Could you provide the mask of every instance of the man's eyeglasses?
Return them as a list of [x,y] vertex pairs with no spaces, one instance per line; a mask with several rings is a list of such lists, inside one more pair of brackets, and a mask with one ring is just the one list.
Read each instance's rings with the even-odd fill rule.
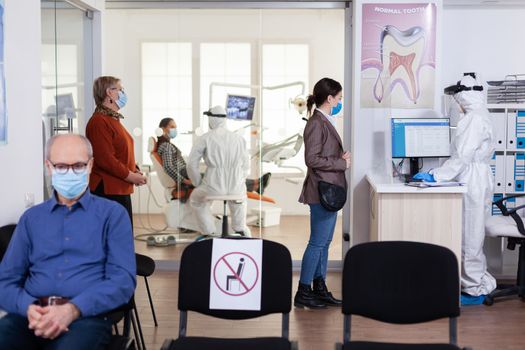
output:
[[86,171],[88,163],[85,163],[80,162],[73,164],[69,164],[59,163],[55,164],[51,163],[56,173],[61,174],[66,174],[70,168],[71,169],[72,169],[75,174],[81,174]]

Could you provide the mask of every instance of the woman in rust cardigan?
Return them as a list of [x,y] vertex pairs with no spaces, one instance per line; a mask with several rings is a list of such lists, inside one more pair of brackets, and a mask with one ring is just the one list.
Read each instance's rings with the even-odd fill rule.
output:
[[[335,128],[336,116],[341,110],[342,87],[337,81],[327,78],[322,78],[314,87],[313,94],[308,97],[307,107],[310,117],[304,130],[305,160],[308,170],[299,201],[310,206],[310,238],[303,256],[299,286],[293,302],[296,307],[323,308],[329,305],[334,306],[341,306],[341,301],[334,298],[327,288],[325,282],[328,257],[328,251],[333,235],[337,218],[337,212],[327,210],[320,203],[318,188],[318,184],[320,180],[346,188],[345,170],[350,167],[350,153],[343,151],[341,138]],[[315,103],[316,109],[312,110]]]
[[132,222],[132,216],[131,193],[133,193],[133,185],[139,186],[146,183],[146,177],[138,171],[134,156],[134,140],[121,123],[122,115],[118,112],[127,103],[127,96],[123,90],[119,79],[111,76],[103,76],[96,79],[93,85],[93,91],[96,108],[86,127],[86,135],[93,147],[94,164],[89,183],[90,190],[95,194],[118,202],[126,208]]

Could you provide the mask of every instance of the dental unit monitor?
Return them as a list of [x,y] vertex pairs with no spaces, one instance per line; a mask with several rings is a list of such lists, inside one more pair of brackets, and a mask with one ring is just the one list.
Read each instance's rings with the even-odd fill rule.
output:
[[253,118],[255,103],[255,97],[248,96],[232,95],[227,95],[226,110],[227,118],[234,120],[251,121]]
[[410,158],[410,175],[413,176],[419,171],[419,158],[429,158],[450,157],[450,118],[391,118],[392,148],[392,158]]

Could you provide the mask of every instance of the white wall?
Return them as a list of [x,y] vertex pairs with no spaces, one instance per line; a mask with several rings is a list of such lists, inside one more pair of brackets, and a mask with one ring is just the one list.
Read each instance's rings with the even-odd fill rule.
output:
[[[103,73],[120,77],[130,98],[129,102],[123,113],[126,117],[123,122],[129,131],[142,126],[141,113],[141,43],[151,41],[181,41],[198,43],[204,41],[212,42],[229,40],[251,42],[257,47],[258,40],[271,43],[306,42],[310,43],[310,61],[311,65],[309,85],[311,89],[316,81],[325,76],[333,77],[343,83],[344,69],[344,10],[158,10],[106,10],[104,14],[104,40]],[[278,202],[285,215],[308,215],[308,207],[297,202],[302,186],[302,179],[295,185],[285,181],[283,177],[273,176],[267,193]],[[135,142],[136,159],[141,160],[142,140],[136,137]],[[152,180],[157,197],[161,199],[161,191],[155,176]],[[343,119],[341,117],[338,127],[341,136]],[[134,211],[138,212],[138,204],[135,198]],[[149,207],[155,212],[154,205]]]
[[[520,43],[525,34],[525,27],[520,24],[525,15],[525,7],[497,7],[483,8],[470,6],[461,8],[455,7],[444,7],[441,20],[441,77],[438,85],[436,109],[435,113],[443,116],[442,103],[442,89],[460,79],[463,72],[477,71],[482,80],[496,80],[503,79],[505,75],[525,72],[525,47]],[[382,121],[384,117],[380,112],[367,121],[359,120],[360,114],[355,114],[354,123],[354,168],[353,173],[355,190],[354,195],[352,224],[354,237],[353,243],[367,241],[369,234],[369,211],[368,185],[363,177],[365,173],[373,168],[379,168],[384,165],[377,159],[382,159],[385,148],[381,143],[384,138],[381,134],[381,129],[386,127]]]
[[481,80],[501,80],[508,74],[525,73],[525,46],[522,41],[525,36],[525,26],[523,26],[523,19],[525,15],[525,7],[502,8],[494,7],[481,9],[476,7],[464,8],[451,8],[445,7],[443,22],[443,63],[442,86],[444,87],[456,82],[461,76],[463,72],[479,72]]
[[[353,51],[353,73],[354,79],[353,90],[352,149],[353,155],[352,164],[352,213],[350,217],[352,231],[352,245],[368,241],[369,237],[370,205],[370,194],[369,185],[365,178],[367,173],[373,172],[386,181],[391,181],[391,163],[390,126],[390,117],[413,117],[417,118],[438,117],[440,113],[430,109],[361,108],[361,88],[360,84],[361,74],[362,8],[362,3],[400,3],[395,0],[356,0],[354,4],[353,31]],[[442,22],[440,17],[441,11],[440,0],[435,0],[437,11],[437,29],[435,83],[434,104],[436,108],[440,108],[440,100],[439,83],[441,67],[440,54],[440,40],[439,29]],[[421,3],[416,0],[408,0],[403,3]]]
[[34,193],[36,203],[42,201],[43,189],[43,151],[42,142],[40,74],[41,70],[40,56],[41,42],[40,31],[40,0],[5,0],[4,29],[7,107],[8,119],[8,144],[0,147],[0,225],[17,222],[25,207],[24,197],[25,193]]

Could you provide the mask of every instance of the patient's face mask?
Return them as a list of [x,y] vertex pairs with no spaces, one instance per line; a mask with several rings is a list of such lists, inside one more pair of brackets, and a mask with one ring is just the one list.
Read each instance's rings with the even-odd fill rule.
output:
[[173,139],[178,135],[177,128],[170,128],[168,132],[168,135],[170,139]]
[[72,199],[77,197],[82,194],[87,187],[88,183],[88,173],[87,169],[82,172],[78,174],[76,173],[70,168],[66,173],[62,174],[57,173],[54,169],[52,172],[52,186],[59,194],[68,199]]

